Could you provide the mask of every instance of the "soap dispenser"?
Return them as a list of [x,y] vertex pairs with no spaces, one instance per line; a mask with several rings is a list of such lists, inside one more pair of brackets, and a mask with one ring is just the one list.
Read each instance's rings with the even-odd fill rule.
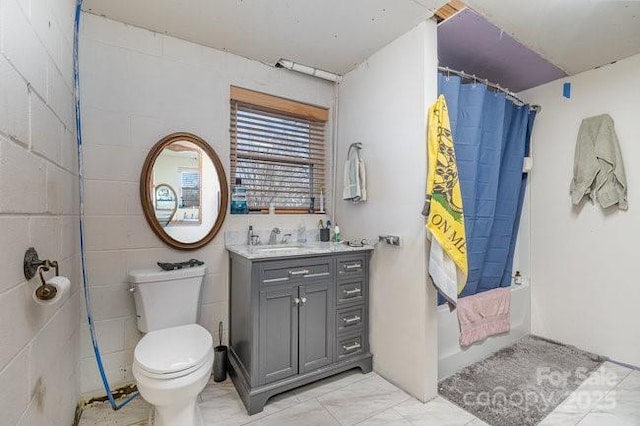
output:
[[340,243],[340,229],[338,224],[336,223],[334,227],[334,241],[336,244]]
[[522,283],[522,276],[519,270],[517,270],[514,275],[513,277],[513,281],[515,285],[521,285]]
[[306,232],[306,228],[305,223],[301,222],[297,230],[297,242],[302,243],[306,243],[307,241]]

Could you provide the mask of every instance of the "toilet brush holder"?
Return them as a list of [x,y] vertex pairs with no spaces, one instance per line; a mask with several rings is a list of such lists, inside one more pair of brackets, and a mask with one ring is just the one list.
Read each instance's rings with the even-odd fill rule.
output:
[[226,380],[227,376],[227,371],[228,355],[227,346],[222,345],[222,321],[219,324],[219,345],[214,348],[214,353],[213,374],[214,382],[222,382]]
[[226,367],[227,363],[227,346],[216,346],[214,349],[214,353],[213,376],[215,382],[222,382],[226,380],[227,376],[227,371]]

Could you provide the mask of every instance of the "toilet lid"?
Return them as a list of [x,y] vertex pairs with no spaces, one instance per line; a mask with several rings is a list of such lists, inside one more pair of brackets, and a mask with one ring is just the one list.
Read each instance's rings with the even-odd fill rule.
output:
[[212,350],[212,337],[206,329],[196,324],[191,324],[183,326],[173,327],[149,332],[139,342],[134,351],[134,358],[137,364],[147,372],[159,374],[167,374],[189,369],[202,363]]

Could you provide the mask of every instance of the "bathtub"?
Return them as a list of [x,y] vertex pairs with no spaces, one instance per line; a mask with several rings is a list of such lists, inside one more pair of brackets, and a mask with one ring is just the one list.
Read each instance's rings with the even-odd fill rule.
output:
[[523,284],[510,286],[512,293],[511,302],[511,328],[510,332],[490,337],[480,342],[465,348],[459,347],[459,328],[456,310],[450,313],[446,304],[438,307],[437,317],[438,321],[438,353],[439,357],[438,370],[438,378],[443,379],[465,367],[483,359],[494,352],[513,343],[520,338],[530,333],[530,288],[528,282]]

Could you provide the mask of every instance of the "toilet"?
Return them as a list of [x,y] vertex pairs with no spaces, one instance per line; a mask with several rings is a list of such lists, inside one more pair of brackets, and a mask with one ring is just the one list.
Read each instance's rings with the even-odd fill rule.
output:
[[203,424],[202,418],[196,403],[198,394],[204,389],[211,375],[214,354],[212,336],[207,330],[196,323],[198,315],[200,292],[206,269],[205,265],[171,271],[153,270],[138,270],[129,272],[129,280],[135,301],[138,329],[146,333],[138,343],[134,351],[133,374],[142,397],[153,406],[149,424],[155,426],[199,426]]

